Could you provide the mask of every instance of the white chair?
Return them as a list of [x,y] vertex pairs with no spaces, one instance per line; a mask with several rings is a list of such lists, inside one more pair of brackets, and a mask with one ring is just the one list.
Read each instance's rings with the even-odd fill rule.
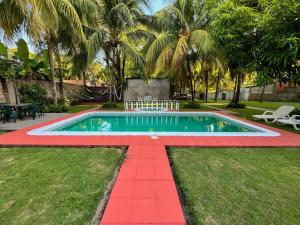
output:
[[144,96],[143,99],[145,101],[151,101],[153,99],[152,96]]
[[290,113],[296,108],[292,106],[281,106],[275,111],[266,111],[261,115],[253,115],[254,118],[260,120],[258,119],[263,119],[267,122],[275,122],[280,119],[290,119],[289,113]]
[[291,125],[293,126],[295,130],[300,130],[300,115],[294,115],[289,119],[281,119],[277,120],[278,123],[284,125]]

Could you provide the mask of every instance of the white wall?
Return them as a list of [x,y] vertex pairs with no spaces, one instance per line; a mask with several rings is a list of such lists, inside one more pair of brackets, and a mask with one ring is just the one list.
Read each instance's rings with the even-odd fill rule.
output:
[[138,97],[151,96],[158,99],[159,100],[168,100],[169,98],[169,91],[170,87],[169,80],[167,79],[152,79],[148,81],[147,81],[140,79],[128,79],[128,86],[124,93],[124,100],[136,100]]

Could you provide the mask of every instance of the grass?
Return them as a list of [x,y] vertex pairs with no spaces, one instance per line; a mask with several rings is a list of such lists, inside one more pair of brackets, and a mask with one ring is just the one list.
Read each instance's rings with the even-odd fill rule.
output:
[[103,108],[102,105],[106,103],[101,103],[100,107],[102,111],[103,110],[107,110],[105,111],[114,110],[124,110],[124,103],[122,102],[118,102],[116,103],[117,107],[118,108]]
[[77,113],[83,111],[92,109],[99,108],[99,105],[73,105],[75,106],[70,106],[68,112],[69,113]]
[[86,225],[90,224],[95,212],[100,199],[101,199],[109,181],[112,179],[114,171],[121,160],[121,150],[100,148],[96,149],[48,148],[14,148],[12,149],[0,149],[0,224],[11,225]]
[[247,105],[248,106],[262,108],[266,109],[270,109],[274,110],[278,108],[283,105],[294,106],[299,110],[300,110],[300,103],[298,102],[268,102],[250,101],[243,101],[242,103]]
[[291,225],[300,224],[300,150],[292,149],[215,149],[193,148],[188,148],[184,149],[171,149],[170,154],[173,165],[175,176],[185,197],[186,201],[192,220],[192,225],[230,225],[234,224],[245,225],[265,224],[280,225]]
[[[263,124],[281,129],[300,134],[300,131],[296,131],[292,126],[286,125],[280,125],[276,123],[265,123],[265,121],[263,120],[254,120],[252,116],[253,115],[259,115],[263,113],[263,111],[261,110],[245,108],[244,109],[240,109],[226,108],[227,103],[223,103],[222,102],[218,103],[207,103],[206,105],[210,106],[210,105],[220,109],[221,110],[225,109],[236,113],[236,115],[242,118],[244,118],[248,120]],[[256,105],[255,107],[257,107]],[[205,104],[204,105],[205,107]]]

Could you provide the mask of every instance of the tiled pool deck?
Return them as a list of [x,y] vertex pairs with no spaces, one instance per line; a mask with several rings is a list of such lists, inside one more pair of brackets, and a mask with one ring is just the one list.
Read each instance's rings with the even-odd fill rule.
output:
[[100,223],[102,225],[127,225],[131,224],[156,225],[184,225],[185,221],[165,148],[167,146],[192,146],[217,147],[300,147],[300,135],[273,128],[247,121],[248,122],[280,133],[282,135],[275,137],[187,137],[158,137],[158,139],[153,139],[147,136],[34,136],[27,135],[28,131],[74,116],[74,114],[48,122],[36,125],[10,133],[0,135],[0,145],[3,146],[129,146],[127,153],[127,157],[121,168],[103,216]]

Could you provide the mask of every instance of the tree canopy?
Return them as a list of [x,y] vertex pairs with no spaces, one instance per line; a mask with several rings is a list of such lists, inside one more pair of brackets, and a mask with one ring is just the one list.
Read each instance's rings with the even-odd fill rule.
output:
[[151,0],[1,0],[0,5],[0,28],[7,40],[14,40],[25,32],[37,50],[38,57],[31,57],[24,39],[17,41],[17,52],[13,57],[8,54],[4,39],[0,45],[1,60],[12,58],[23,62],[20,74],[24,74],[27,79],[36,79],[39,73],[44,75],[53,81],[53,98],[57,99],[55,81],[70,77],[70,72],[79,78],[88,79],[95,83],[98,78],[107,82],[110,88],[110,99],[121,100],[126,86],[126,78],[135,77],[146,79],[153,77],[164,77],[170,79],[173,95],[188,91],[193,97],[203,91],[206,97],[211,89],[217,91],[230,87],[236,91],[232,103],[239,105],[240,90],[245,80],[252,80],[261,87],[274,82],[288,83],[291,85],[300,84],[300,52],[300,2],[296,0],[176,0],[153,15],[146,15],[143,9],[151,6]]

